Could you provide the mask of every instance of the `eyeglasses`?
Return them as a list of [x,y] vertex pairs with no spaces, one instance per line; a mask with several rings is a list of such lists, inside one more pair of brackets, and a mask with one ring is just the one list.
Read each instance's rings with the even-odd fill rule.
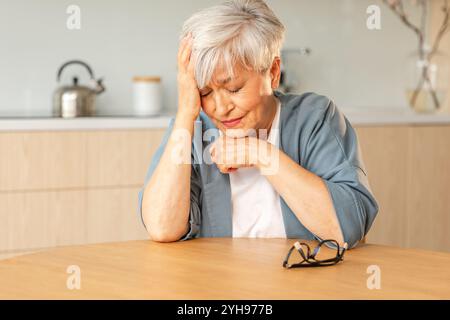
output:
[[[329,266],[334,265],[343,260],[344,254],[348,246],[345,242],[343,247],[339,246],[338,241],[329,239],[320,241],[318,245],[317,245],[312,252],[309,245],[305,243],[295,242],[293,246],[290,249],[283,263],[283,267],[288,269],[293,268],[308,267],[312,267]],[[289,263],[296,259],[290,255],[294,252],[294,248],[299,253],[301,257],[301,261],[294,263]],[[332,248],[327,248],[321,251],[323,244],[332,246]]]

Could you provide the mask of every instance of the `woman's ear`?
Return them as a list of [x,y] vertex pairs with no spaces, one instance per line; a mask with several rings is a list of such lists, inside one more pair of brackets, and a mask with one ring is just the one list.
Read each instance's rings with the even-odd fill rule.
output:
[[270,69],[271,83],[272,89],[275,89],[279,87],[281,71],[281,61],[280,57],[276,56],[273,61],[272,65]]

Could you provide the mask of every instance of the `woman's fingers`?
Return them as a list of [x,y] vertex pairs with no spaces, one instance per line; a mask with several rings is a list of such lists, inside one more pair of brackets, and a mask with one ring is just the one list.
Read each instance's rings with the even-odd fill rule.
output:
[[180,48],[181,50],[179,60],[180,67],[181,67],[186,71],[188,67],[189,59],[190,61],[192,42],[192,38],[189,36],[184,39],[184,43],[182,44],[182,48]]
[[186,48],[188,44],[188,36],[186,36],[181,40],[180,44],[177,57],[178,67],[180,69],[185,69],[185,61],[184,63]]
[[216,164],[220,172],[224,173],[228,173],[233,172],[239,169],[236,167],[232,167],[222,164]]
[[181,61],[184,66],[187,66],[188,60],[189,62],[189,58],[191,51],[191,39],[187,39],[186,42],[185,47],[184,45],[183,51],[181,57]]
[[222,168],[230,167],[236,168],[252,166],[255,162],[254,156],[255,157],[253,148],[249,147],[249,137],[239,138],[234,138],[220,137],[214,142],[209,151],[211,156],[211,160],[217,164],[222,166]]
[[200,112],[201,108],[201,99],[197,84],[195,79],[189,71],[188,66],[191,59],[192,43],[192,36],[184,38],[180,46],[178,58],[178,71],[177,75],[178,91],[178,111],[183,117],[187,117],[191,120],[195,120]]
[[188,64],[187,72],[193,76],[194,76],[194,66],[195,66],[193,57],[192,52],[192,45],[191,43],[190,56]]
[[186,37],[185,37],[180,41],[179,46],[177,57],[178,62],[179,61],[182,53],[183,51],[183,49],[186,43]]
[[233,166],[221,164],[216,164],[220,172],[225,173],[229,173],[234,172],[241,168],[249,167],[253,167],[253,165],[233,165]]
[[181,62],[182,56],[185,50],[187,42],[187,37],[184,37],[181,41],[179,47],[177,58],[178,63],[181,64]]

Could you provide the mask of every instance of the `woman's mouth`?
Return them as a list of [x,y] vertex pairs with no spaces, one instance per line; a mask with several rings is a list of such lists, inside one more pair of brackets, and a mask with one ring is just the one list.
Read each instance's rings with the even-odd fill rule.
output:
[[224,121],[221,121],[224,126],[229,128],[234,127],[240,123],[242,118],[244,117],[239,117],[241,118],[237,118]]

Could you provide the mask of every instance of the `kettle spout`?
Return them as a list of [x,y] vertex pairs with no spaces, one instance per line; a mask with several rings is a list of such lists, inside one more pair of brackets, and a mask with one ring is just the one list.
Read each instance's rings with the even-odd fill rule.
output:
[[95,86],[94,90],[96,94],[99,94],[105,91],[106,89],[103,84],[103,79],[101,78],[96,81],[95,82]]

